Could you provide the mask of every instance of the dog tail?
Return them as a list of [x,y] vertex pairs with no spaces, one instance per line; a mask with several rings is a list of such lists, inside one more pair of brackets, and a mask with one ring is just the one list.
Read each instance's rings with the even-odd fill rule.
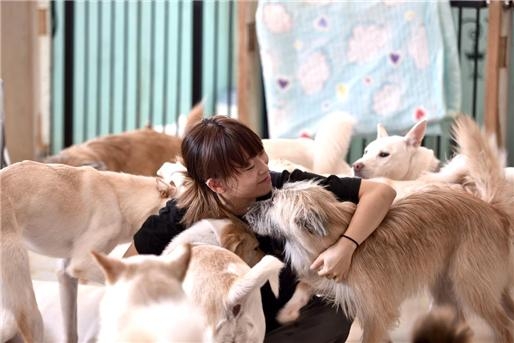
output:
[[439,308],[435,308],[426,315],[420,318],[415,324],[412,336],[412,343],[467,343],[471,342],[472,333],[469,327],[463,323],[459,323],[453,310],[448,307],[441,307]]
[[320,174],[332,174],[353,175],[353,170],[345,161],[351,141],[354,126],[356,119],[344,112],[333,112],[325,117],[315,136],[315,150],[313,153],[313,172]]
[[505,173],[505,163],[506,157],[505,152],[500,149],[496,143],[494,135],[487,135],[485,132],[481,131],[479,127],[469,116],[461,115],[456,120],[453,129],[453,136],[458,145],[458,153],[463,156],[466,161],[468,171],[463,184],[470,187],[478,197],[509,214],[511,220],[514,220],[514,187],[508,183]]
[[235,308],[244,301],[247,296],[251,294],[254,290],[259,289],[269,280],[274,295],[278,297],[278,292],[279,274],[284,265],[278,258],[270,255],[265,255],[260,261],[243,276],[236,281],[231,287],[228,293],[226,301],[229,308]]

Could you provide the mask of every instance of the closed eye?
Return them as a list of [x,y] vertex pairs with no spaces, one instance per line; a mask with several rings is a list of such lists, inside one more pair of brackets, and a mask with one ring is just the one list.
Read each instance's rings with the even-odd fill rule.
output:
[[388,157],[390,154],[387,152],[381,152],[377,155],[380,157],[385,158],[383,157]]

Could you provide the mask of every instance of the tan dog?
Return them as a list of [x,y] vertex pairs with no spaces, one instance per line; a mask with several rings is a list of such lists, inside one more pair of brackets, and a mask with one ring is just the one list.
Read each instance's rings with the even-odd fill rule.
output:
[[14,316],[18,328],[26,342],[42,342],[42,323],[35,299],[30,276],[27,248],[39,254],[65,259],[63,270],[58,277],[62,288],[61,301],[68,343],[76,341],[76,307],[77,279],[103,281],[103,276],[88,252],[92,250],[108,253],[119,243],[130,241],[145,219],[163,207],[174,189],[157,178],[96,170],[90,167],[74,167],[57,164],[46,164],[30,161],[24,161],[10,166],[0,171],[1,215],[1,283],[2,307]]
[[178,246],[185,243],[198,244],[207,244],[222,247],[234,253],[238,256],[251,267],[255,266],[262,258],[264,255],[263,251],[259,249],[259,243],[254,234],[244,222],[234,219],[204,219],[194,224],[178,235],[168,244],[165,251],[172,251]]
[[[90,166],[96,169],[123,172],[138,175],[155,176],[157,171],[164,162],[175,162],[177,157],[181,155],[181,144],[182,138],[158,132],[150,128],[143,128],[137,130],[114,134],[92,139],[80,144],[73,145],[52,156],[45,159],[44,163],[59,163],[74,166]],[[191,128],[202,116],[203,108],[201,103],[194,107],[188,115],[185,125],[184,132],[188,132]]]
[[171,254],[167,256],[140,255],[122,259],[117,259],[93,252],[93,255],[104,272],[107,284],[100,306],[100,331],[97,342],[101,343],[124,342],[209,342],[211,334],[199,309],[191,303],[182,288],[182,283],[186,274],[191,256],[191,245],[181,245]]
[[[194,304],[200,307],[202,312],[207,319],[207,325],[213,330],[213,341],[220,343],[256,343],[264,341],[265,329],[265,320],[262,305],[260,291],[261,286],[268,281],[276,294],[278,294],[278,277],[284,263],[270,255],[264,256],[252,269],[239,257],[226,249],[210,245],[197,245],[192,248],[191,260],[183,284],[184,290]],[[162,254],[166,255],[174,252],[167,249]]]
[[[494,195],[488,203],[467,193],[440,187],[413,194],[397,201],[378,228],[355,252],[346,282],[339,283],[320,276],[308,268],[317,256],[336,241],[344,232],[355,210],[355,204],[337,201],[334,195],[314,182],[301,182],[286,184],[284,188],[274,190],[271,199],[256,203],[245,216],[251,228],[258,233],[285,240],[285,253],[301,280],[342,308],[349,317],[358,317],[364,332],[363,343],[381,342],[398,317],[402,301],[426,287],[430,288],[436,304],[450,303],[456,308],[459,318],[463,318],[463,309],[468,308],[484,319],[494,330],[497,342],[514,343],[514,302],[509,293],[510,287],[514,286],[513,219],[508,214],[514,206],[512,191],[505,188],[505,180],[493,175],[489,179],[492,183],[487,183],[487,193]],[[498,174],[498,167],[490,171]]]
[[49,163],[60,163],[75,166],[83,166],[87,165],[99,170],[106,170],[122,172],[139,175],[155,176],[158,169],[164,162],[171,161],[176,161],[176,156],[180,154],[181,138],[158,132],[148,128],[144,128],[138,130],[126,132],[119,134],[114,134],[93,139],[80,144],[73,145],[63,150],[56,155],[46,158],[44,162]]

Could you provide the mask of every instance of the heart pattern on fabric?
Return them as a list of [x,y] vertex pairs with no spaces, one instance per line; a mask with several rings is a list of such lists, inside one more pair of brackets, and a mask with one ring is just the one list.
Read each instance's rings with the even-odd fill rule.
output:
[[417,108],[414,115],[416,120],[418,121],[424,119],[426,116],[426,112],[425,110],[421,108]]
[[289,80],[288,80],[284,78],[280,78],[277,80],[278,86],[282,89],[286,89],[289,85]]
[[319,18],[317,22],[317,26],[320,28],[326,29],[328,26],[328,22],[326,18],[322,17],[320,18]]
[[393,52],[394,53],[390,53],[389,57],[391,62],[395,65],[397,65],[399,62],[401,58],[401,55],[399,53]]

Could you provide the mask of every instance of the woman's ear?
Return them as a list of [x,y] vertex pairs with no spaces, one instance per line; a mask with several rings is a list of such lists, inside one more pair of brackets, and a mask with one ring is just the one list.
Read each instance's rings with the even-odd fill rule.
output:
[[206,184],[210,189],[216,193],[224,193],[226,189],[225,188],[224,183],[217,179],[211,178],[209,178],[206,182]]

